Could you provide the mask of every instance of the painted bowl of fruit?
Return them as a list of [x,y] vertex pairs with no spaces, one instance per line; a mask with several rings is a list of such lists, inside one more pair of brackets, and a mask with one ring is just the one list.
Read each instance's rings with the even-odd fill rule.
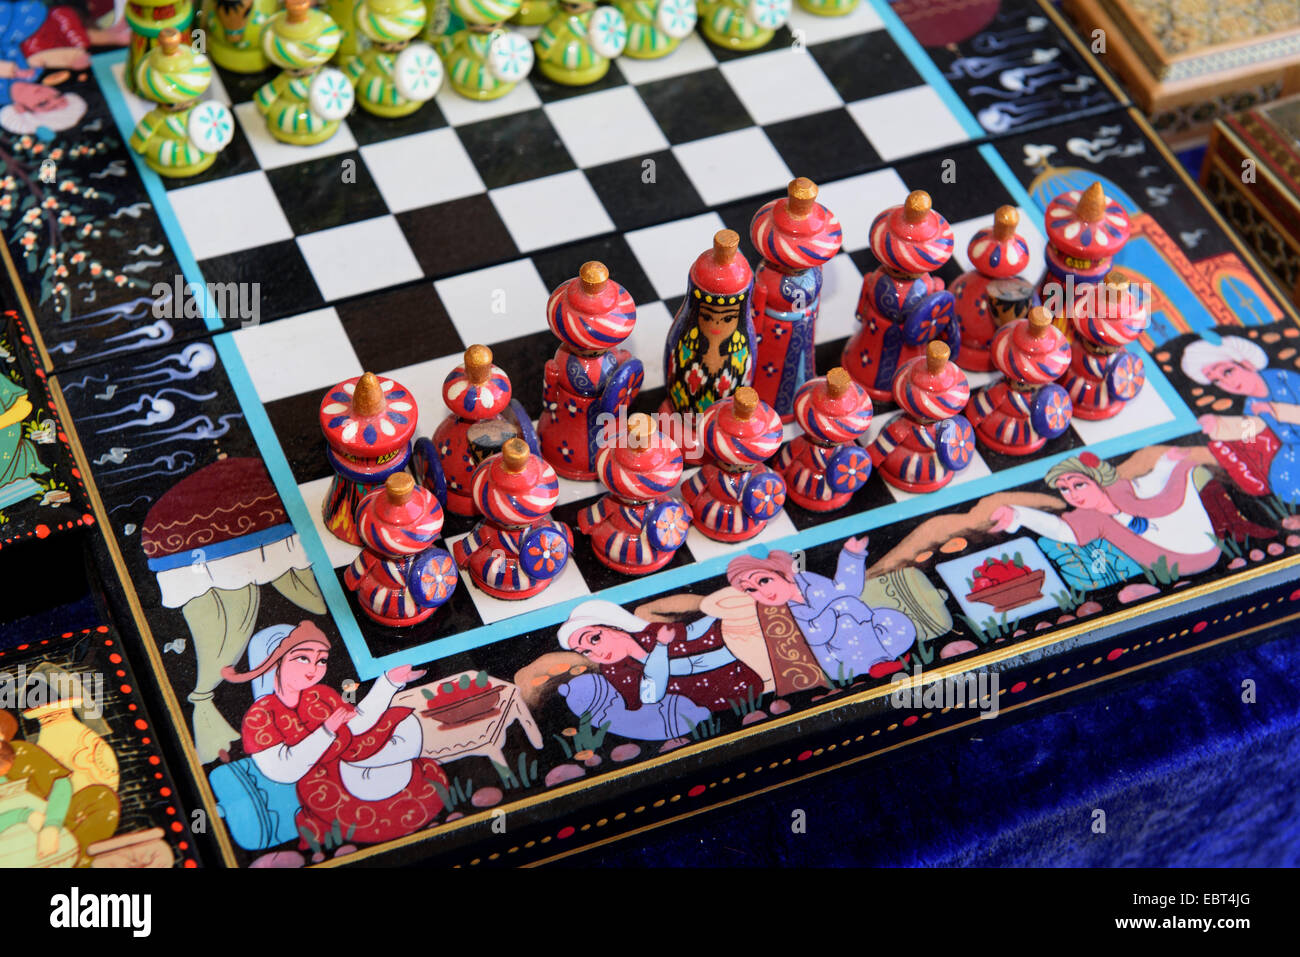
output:
[[498,707],[498,701],[506,686],[502,684],[493,685],[486,672],[479,672],[474,675],[466,674],[440,683],[433,689],[425,688],[421,690],[427,704],[421,714],[436,720],[445,726],[459,726],[475,722],[494,714]]
[[1042,597],[1045,571],[1032,569],[1025,565],[1019,553],[1013,556],[989,557],[974,569],[970,582],[971,590],[965,598],[970,601],[992,605],[994,613],[1001,613],[1030,603]]

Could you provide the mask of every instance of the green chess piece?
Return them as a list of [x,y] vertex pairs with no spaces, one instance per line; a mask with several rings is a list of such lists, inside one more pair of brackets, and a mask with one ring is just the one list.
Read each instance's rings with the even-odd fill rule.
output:
[[798,0],[799,6],[805,11],[821,16],[843,16],[849,14],[858,6],[859,0]]
[[262,72],[269,65],[261,45],[261,33],[267,21],[276,11],[277,0],[214,0],[202,10],[201,21],[208,34],[207,53],[219,67],[236,73],[247,74]]
[[345,71],[355,85],[359,104],[368,112],[386,118],[402,117],[413,113],[436,94],[443,80],[443,65],[429,43],[411,41],[424,31],[428,14],[422,0],[365,0],[357,8],[355,25],[368,42],[359,54],[348,59],[345,64]]
[[558,14],[545,24],[534,43],[541,72],[553,82],[573,86],[589,85],[602,79],[608,72],[610,61],[624,52],[628,34],[627,22],[619,10],[611,6],[598,6],[591,0],[560,0]]
[[337,51],[343,33],[328,14],[311,8],[310,0],[286,0],[285,9],[271,17],[262,34],[263,49],[269,61],[283,70],[280,74],[257,91],[254,97],[255,107],[266,117],[271,135],[280,141],[295,145],[314,145],[325,141],[337,131],[341,121],[351,110],[355,97],[351,82],[341,70],[323,66]]
[[638,59],[652,59],[662,57],[676,50],[680,44],[695,28],[698,16],[695,0],[614,0],[628,24],[628,39],[623,55]]
[[163,30],[174,27],[180,34],[182,44],[188,45],[191,41],[191,30],[195,13],[192,0],[133,0],[125,5],[124,18],[131,31],[127,61],[124,75],[125,83],[135,92],[139,92],[134,85],[140,65],[151,50],[157,46],[159,36]]
[[363,35],[357,30],[356,15],[361,0],[321,0],[321,7],[334,21],[341,31],[339,45],[334,58],[336,63],[345,64],[354,56],[360,53],[364,45]]
[[517,13],[513,18],[512,22],[524,26],[536,26],[544,24],[557,14],[558,8],[557,0],[523,0]]
[[506,28],[505,23],[519,10],[520,0],[451,0],[451,9],[465,24],[464,28],[441,38],[435,46],[443,58],[452,87],[461,95],[474,100],[491,100],[505,95],[528,75],[534,60],[532,47],[524,37]]
[[703,35],[712,43],[731,50],[748,51],[763,47],[774,39],[775,31],[785,25],[791,12],[791,0],[702,0],[699,11]]

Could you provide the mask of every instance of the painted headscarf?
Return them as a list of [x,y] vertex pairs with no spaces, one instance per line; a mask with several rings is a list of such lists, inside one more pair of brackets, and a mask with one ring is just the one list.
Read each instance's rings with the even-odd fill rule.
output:
[[231,666],[222,667],[222,677],[227,681],[233,683],[243,683],[251,681],[275,669],[285,657],[296,648],[309,643],[323,644],[328,649],[331,644],[329,639],[313,622],[303,621],[284,637],[284,638],[263,661],[246,672],[238,672]]
[[785,551],[773,551],[765,558],[759,558],[749,555],[738,556],[729,563],[727,570],[728,582],[734,587],[740,587],[736,584],[740,578],[757,571],[767,571],[778,575],[794,583],[796,573],[792,556]]
[[594,599],[582,603],[575,607],[568,619],[558,630],[559,643],[565,650],[572,650],[571,643],[573,637],[586,628],[595,627],[611,628],[635,635],[651,627],[651,623],[640,618],[618,605],[606,600]]
[[1201,385],[1210,385],[1210,379],[1203,373],[1206,367],[1219,362],[1240,362],[1261,371],[1268,366],[1268,355],[1261,346],[1244,338],[1235,336],[1223,336],[1218,344],[1202,339],[1190,343],[1184,350],[1180,362],[1183,373]]
[[1117,480],[1118,476],[1115,468],[1111,464],[1100,459],[1095,453],[1085,452],[1078,456],[1068,458],[1051,467],[1046,474],[1045,479],[1046,484],[1054,488],[1056,481],[1064,475],[1073,473],[1087,476],[1102,487],[1112,486]]

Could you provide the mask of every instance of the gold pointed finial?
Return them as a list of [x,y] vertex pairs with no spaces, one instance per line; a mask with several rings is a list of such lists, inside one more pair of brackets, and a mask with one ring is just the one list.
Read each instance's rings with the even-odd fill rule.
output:
[[904,218],[908,223],[915,224],[924,221],[932,210],[932,201],[930,195],[922,190],[916,190],[909,193],[904,206]]
[[180,33],[175,27],[167,27],[160,31],[158,35],[158,42],[164,56],[170,56],[176,53],[180,45]]
[[739,234],[733,230],[725,229],[714,234],[712,251],[714,260],[717,265],[724,266],[730,263],[735,257],[739,247]]
[[382,413],[386,406],[385,397],[377,375],[366,371],[358,380],[354,388],[352,400],[352,410],[355,415],[361,417],[371,417]]
[[995,213],[993,231],[994,238],[999,242],[1009,242],[1015,237],[1020,217],[1019,211],[1014,207],[1007,204],[998,208]]
[[481,385],[490,378],[493,360],[493,356],[489,347],[481,344],[470,345],[464,354],[464,366],[467,377],[472,384]]
[[518,437],[506,441],[502,451],[504,469],[509,473],[515,474],[523,471],[529,460],[531,453],[527,443]]
[[656,424],[652,417],[643,413],[636,413],[628,418],[627,435],[628,447],[635,450],[642,450],[648,448],[656,432]]
[[926,367],[928,372],[933,375],[937,375],[943,371],[950,358],[950,350],[948,345],[935,339],[928,344],[926,352]]
[[735,391],[733,398],[733,413],[736,419],[745,420],[751,418],[757,409],[760,401],[759,395],[752,387],[742,386]]
[[1112,270],[1105,276],[1104,281],[1106,285],[1121,291],[1128,288],[1130,281],[1126,274],[1118,270]]
[[387,477],[385,484],[385,494],[389,503],[396,506],[404,505],[412,496],[415,486],[414,478],[406,471],[399,471]]
[[311,5],[310,0],[285,0],[286,18],[288,23],[301,23],[307,20]]
[[1100,221],[1104,216],[1108,200],[1101,184],[1098,180],[1087,188],[1082,195],[1076,208],[1076,214],[1082,220],[1090,223]]
[[1030,336],[1034,338],[1041,338],[1053,324],[1053,319],[1048,309],[1041,306],[1031,308],[1028,314],[1028,325]]
[[826,375],[827,387],[827,394],[832,398],[837,398],[847,392],[851,385],[852,380],[846,370],[838,366],[831,369]]
[[580,270],[579,275],[582,291],[589,296],[595,296],[602,292],[609,278],[609,270],[603,263],[596,261],[590,261],[583,264]]
[[787,190],[787,209],[791,217],[798,219],[805,218],[811,211],[818,195],[818,186],[806,177],[799,177],[789,182]]

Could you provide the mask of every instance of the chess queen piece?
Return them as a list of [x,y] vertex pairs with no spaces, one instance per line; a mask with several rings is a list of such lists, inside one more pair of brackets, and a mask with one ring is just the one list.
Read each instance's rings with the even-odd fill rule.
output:
[[357,509],[357,523],[363,548],[344,573],[344,586],[357,593],[360,609],[377,623],[394,627],[409,627],[425,620],[450,598],[460,578],[450,553],[432,546],[443,526],[443,510],[433,493],[417,484],[410,474],[403,471],[388,476],[383,486],[367,494]]
[[1111,269],[1114,258],[1128,241],[1131,231],[1130,218],[1120,203],[1107,197],[1100,182],[1095,182],[1084,191],[1072,190],[1057,196],[1049,203],[1045,212],[1047,243],[1045,253],[1046,269],[1037,286],[1038,298],[1057,319],[1059,327],[1067,330],[1076,305],[1088,288],[1100,282]]
[[1050,314],[1044,307],[1034,307],[1027,318],[1014,321],[998,330],[993,340],[991,350],[993,365],[1005,377],[978,391],[972,398],[965,413],[981,443],[994,451],[1013,456],[1026,456],[1039,451],[1048,441],[1065,433],[1072,416],[1072,403],[1064,388],[1055,382],[1071,364],[1071,346],[1065,334],[1054,325]]
[[786,424],[794,419],[794,394],[815,375],[814,345],[822,282],[822,266],[840,250],[843,232],[835,215],[815,200],[819,189],[812,181],[800,176],[789,183],[786,197],[765,204],[752,218],[750,238],[762,259],[755,272],[753,313],[758,345],[753,385],[761,398],[776,410]]
[[456,367],[444,380],[442,396],[451,413],[434,430],[432,441],[446,485],[446,509],[460,516],[472,516],[474,512],[471,490],[473,474],[478,465],[489,456],[499,453],[507,440],[516,437],[523,438],[533,452],[540,449],[530,419],[519,403],[512,399],[511,383],[506,373],[494,364],[491,350],[485,345],[473,345],[465,351],[463,364]]
[[682,495],[699,530],[707,537],[722,542],[740,542],[758,535],[783,508],[786,497],[786,484],[778,473],[761,465],[778,450],[783,436],[780,416],[749,386],[738,388],[734,395],[715,404],[705,413],[702,431],[702,444],[714,460],[702,466],[682,487]]
[[138,84],[140,66],[150,51],[159,45],[162,32],[167,29],[175,29],[179,35],[179,45],[189,47],[192,40],[192,28],[195,16],[192,0],[128,0],[125,7],[124,18],[131,32],[123,80],[133,92],[142,93]]
[[491,596],[505,600],[527,599],[540,593],[560,574],[568,560],[574,538],[568,526],[549,517],[558,497],[558,479],[554,470],[540,457],[531,453],[523,439],[508,439],[501,453],[485,460],[475,471],[471,492],[476,507],[483,517],[469,535],[453,544],[453,555],[458,566],[468,571],[474,584]]
[[957,364],[968,372],[987,372],[993,368],[990,351],[994,334],[1006,322],[1027,317],[1032,301],[1033,286],[1018,276],[1027,265],[1030,257],[1027,243],[1017,232],[1019,213],[1015,207],[1004,205],[996,210],[993,227],[979,230],[968,244],[967,255],[973,267],[955,280],[951,287],[961,331],[961,346],[956,358]]
[[636,318],[635,304],[626,289],[610,279],[608,270],[601,262],[585,262],[576,278],[565,281],[551,293],[547,305],[547,322],[562,344],[544,367],[543,410],[538,427],[541,455],[563,478],[589,481],[596,478],[595,463],[599,444],[608,424],[636,398],[644,378],[642,363],[619,345],[632,333]]
[[651,59],[663,57],[675,51],[683,40],[694,31],[698,18],[695,0],[614,0],[628,25],[628,39],[623,55],[636,59]]
[[285,0],[285,9],[271,17],[262,33],[263,51],[273,65],[281,68],[282,72],[255,92],[254,101],[256,108],[266,118],[270,134],[278,140],[294,145],[314,145],[329,139],[338,129],[341,121],[350,111],[356,99],[351,82],[342,71],[325,65],[337,52],[342,35],[339,27],[328,14],[312,8],[310,0]]
[[909,361],[925,354],[928,343],[938,338],[947,344],[951,353],[960,352],[960,324],[956,321],[954,296],[944,288],[943,280],[931,274],[951,259],[954,239],[948,221],[932,208],[930,195],[919,189],[909,194],[904,204],[889,208],[877,216],[870,227],[870,247],[881,264],[864,278],[856,313],[861,326],[844,347],[841,365],[864,386],[877,406],[892,402],[896,372]]
[[559,0],[557,13],[545,24],[533,43],[540,72],[553,82],[570,86],[583,86],[597,82],[608,73],[610,61],[624,52],[628,36],[628,25],[621,12],[615,7],[606,5],[598,6],[591,0]]
[[233,139],[235,122],[228,108],[215,101],[199,102],[211,84],[212,68],[207,57],[181,44],[181,34],[169,27],[159,34],[159,42],[139,64],[137,83],[141,96],[158,104],[138,122],[129,139],[130,148],[142,155],[147,165],[162,177],[178,178],[196,175],[211,167],[219,152],[227,147]]
[[673,439],[657,431],[653,418],[644,414],[630,415],[622,441],[603,446],[597,456],[597,472],[608,493],[578,515],[579,530],[589,537],[596,556],[606,566],[627,575],[645,574],[665,567],[684,542],[692,520],[684,504],[670,496],[682,474],[685,459]]
[[701,31],[710,42],[727,49],[739,51],[751,51],[766,45],[774,38],[776,31],[786,24],[791,12],[791,0],[702,0],[699,4]]
[[1148,326],[1149,310],[1121,273],[1112,270],[1103,283],[1091,285],[1077,301],[1070,321],[1075,335],[1072,362],[1059,380],[1073,402],[1073,417],[1086,420],[1104,420],[1118,414],[1126,403],[1139,395],[1145,381],[1144,363],[1140,357],[1127,351],[1127,346],[1138,338]]
[[278,0],[215,0],[204,8],[200,18],[208,34],[207,53],[218,66],[231,72],[243,74],[260,73],[270,66],[261,45],[261,35],[266,23],[278,8]]
[[699,255],[689,270],[686,296],[676,314],[666,339],[664,366],[667,397],[660,412],[685,419],[680,444],[688,464],[697,464],[704,458],[693,423],[713,404],[731,396],[739,386],[752,385],[756,340],[752,310],[754,279],[750,266],[739,253],[739,235],[730,229],[715,233],[712,248]]
[[873,464],[885,481],[904,492],[918,493],[934,491],[947,485],[956,473],[971,463],[975,448],[974,432],[969,422],[961,413],[971,397],[965,373],[950,359],[950,350],[944,342],[932,341],[926,348],[925,354],[909,360],[899,369],[894,386],[894,399],[903,413],[889,423],[868,449]]
[[335,473],[323,505],[323,518],[326,526],[337,538],[354,545],[362,544],[356,522],[357,509],[362,499],[392,475],[406,469],[411,453],[410,442],[416,426],[418,411],[415,401],[407,389],[396,381],[367,372],[361,376],[346,380],[328,391],[320,406],[320,424],[327,443],[327,459]]
[[422,41],[412,42],[425,28],[427,13],[423,0],[364,0],[356,9],[354,25],[368,41],[358,53],[345,61],[345,71],[355,86],[357,99],[363,109],[374,115],[386,118],[399,118],[415,112],[438,92],[443,80],[443,64],[430,45]]
[[461,95],[472,100],[492,100],[505,95],[527,76],[534,63],[533,45],[525,38],[504,25],[520,9],[520,0],[451,0],[451,9],[464,23],[463,27],[444,34],[435,45],[446,66],[452,88]]
[[776,464],[784,477],[790,499],[807,510],[822,512],[834,511],[847,505],[853,493],[865,484],[871,473],[870,455],[856,442],[868,432],[874,408],[866,390],[841,367],[835,367],[824,377],[810,380],[801,387],[795,399],[795,416],[803,432],[781,448]]

